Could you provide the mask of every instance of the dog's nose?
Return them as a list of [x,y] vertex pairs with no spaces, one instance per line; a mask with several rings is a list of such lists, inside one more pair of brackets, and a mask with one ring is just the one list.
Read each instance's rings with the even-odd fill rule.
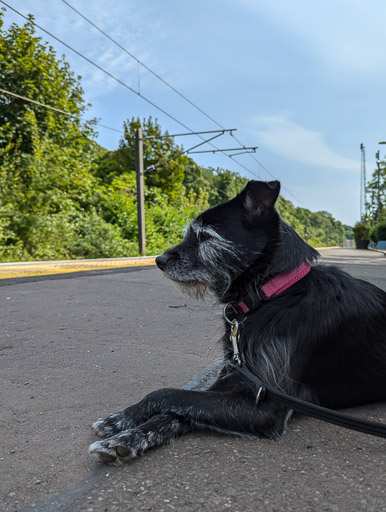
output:
[[169,259],[168,255],[167,255],[164,253],[156,258],[155,263],[156,261],[156,264],[160,270],[164,270]]

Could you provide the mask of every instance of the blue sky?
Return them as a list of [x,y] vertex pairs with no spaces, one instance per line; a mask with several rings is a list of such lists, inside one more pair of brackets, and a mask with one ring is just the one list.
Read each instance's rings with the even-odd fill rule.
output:
[[[385,151],[377,143],[386,139],[386,3],[381,0],[327,0],[320,2],[309,0],[277,0],[273,2],[258,0],[117,0],[110,2],[99,0],[67,0],[76,8],[119,42],[133,54],[226,128],[237,128],[236,136],[245,146],[260,146],[254,159],[249,155],[241,155],[232,160],[221,154],[194,155],[199,165],[232,169],[249,178],[272,179],[272,175],[283,183],[283,195],[295,204],[314,211],[327,210],[344,223],[353,225],[359,218],[360,172],[360,144],[365,143],[368,177],[375,167],[375,152],[380,148],[382,157]],[[9,4],[24,14],[33,13],[36,22],[56,35],[145,96],[195,131],[217,129],[215,124],[188,104],[89,25],[60,0],[9,0]],[[65,54],[75,74],[81,75],[86,100],[93,104],[86,116],[99,118],[101,123],[121,130],[123,121],[133,116],[157,118],[162,127],[172,133],[184,131],[178,124],[43,33],[43,38],[51,43],[59,55]],[[109,149],[115,149],[121,135],[99,127],[98,143]],[[235,147],[235,141],[226,135],[216,141],[217,147]],[[5,23],[22,23],[22,19],[8,10]],[[186,147],[199,142],[196,137],[177,140]]]

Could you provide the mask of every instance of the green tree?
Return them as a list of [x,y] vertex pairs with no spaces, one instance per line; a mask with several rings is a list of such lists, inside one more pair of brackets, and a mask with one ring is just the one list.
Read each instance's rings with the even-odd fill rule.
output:
[[292,227],[296,230],[299,235],[312,245],[316,247],[327,246],[340,246],[345,235],[345,230],[342,223],[335,220],[331,214],[325,211],[313,212],[307,209],[299,207],[295,207],[291,202],[280,196],[277,205],[278,210],[283,219]]
[[90,172],[97,148],[92,139],[93,135],[92,123],[85,123],[81,119],[86,107],[78,77],[74,76],[64,58],[58,59],[54,50],[34,34],[34,26],[30,21],[21,27],[14,24],[6,31],[2,29],[4,12],[0,12],[0,87],[12,92],[70,113],[70,116],[53,111],[0,92],[0,258],[8,260],[19,259],[69,257],[71,252],[61,242],[75,236],[76,232],[72,221],[75,212],[87,212],[98,203],[101,193],[98,181]]
[[357,222],[353,228],[352,230],[354,235],[354,239],[357,241],[360,240],[369,240],[370,234],[370,227],[366,224],[362,222]]
[[380,220],[386,220],[386,162],[382,161],[380,164],[380,168],[375,170],[372,174],[372,176],[366,188],[369,200],[366,205],[366,208],[368,212],[368,220],[373,224],[378,222],[378,196],[379,194]]
[[[3,30],[4,9],[0,14],[0,82],[3,89],[68,112],[71,116],[62,115],[40,106],[27,103],[21,99],[0,93],[0,124],[2,131],[0,142],[0,148],[4,148],[12,142],[22,154],[33,154],[36,136],[47,137],[54,143],[65,144],[70,140],[74,142],[84,142],[84,137],[89,138],[92,134],[92,128],[91,123],[81,123],[81,117],[87,107],[83,99],[83,91],[79,82],[80,77],[75,77],[64,58],[58,59],[52,47],[42,43],[41,38],[35,36],[34,24],[27,22],[22,28],[13,23],[7,32]],[[36,119],[37,134],[31,120],[31,112]]]
[[188,194],[193,193],[197,196],[201,196],[205,195],[209,200],[209,192],[213,185],[214,177],[212,172],[208,169],[201,167],[191,158],[187,158],[187,162],[184,171],[184,179],[183,184]]
[[163,133],[158,121],[151,118],[141,120],[134,117],[124,122],[124,135],[120,141],[118,149],[104,154],[98,161],[97,175],[105,181],[111,181],[118,176],[126,172],[135,172],[135,134],[137,129],[142,128],[144,138],[143,151],[145,175],[145,182],[148,187],[157,187],[173,201],[185,193],[183,185],[185,168],[189,160],[187,156],[183,155],[183,149],[176,145],[172,137],[168,136],[167,132]]
[[228,200],[235,196],[246,184],[248,180],[245,178],[241,177],[238,173],[227,170],[220,168],[215,169],[210,169],[213,174],[213,186],[214,188],[211,192],[209,199],[210,204],[214,204]]
[[379,223],[378,223],[373,226],[370,231],[370,239],[375,242],[383,241],[386,240],[386,220]]

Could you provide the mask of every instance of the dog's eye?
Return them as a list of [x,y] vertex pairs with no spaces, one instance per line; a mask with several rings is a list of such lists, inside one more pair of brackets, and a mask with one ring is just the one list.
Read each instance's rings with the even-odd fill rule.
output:
[[201,231],[198,235],[198,241],[201,243],[206,241],[210,239],[211,238],[210,234],[204,231]]

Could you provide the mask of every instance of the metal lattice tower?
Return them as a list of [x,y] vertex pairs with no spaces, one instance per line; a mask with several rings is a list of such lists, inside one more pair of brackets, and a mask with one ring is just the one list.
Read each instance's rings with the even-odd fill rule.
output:
[[366,204],[366,172],[365,151],[365,147],[363,143],[360,145],[361,153],[361,167],[360,190],[360,216],[361,222],[365,222]]

